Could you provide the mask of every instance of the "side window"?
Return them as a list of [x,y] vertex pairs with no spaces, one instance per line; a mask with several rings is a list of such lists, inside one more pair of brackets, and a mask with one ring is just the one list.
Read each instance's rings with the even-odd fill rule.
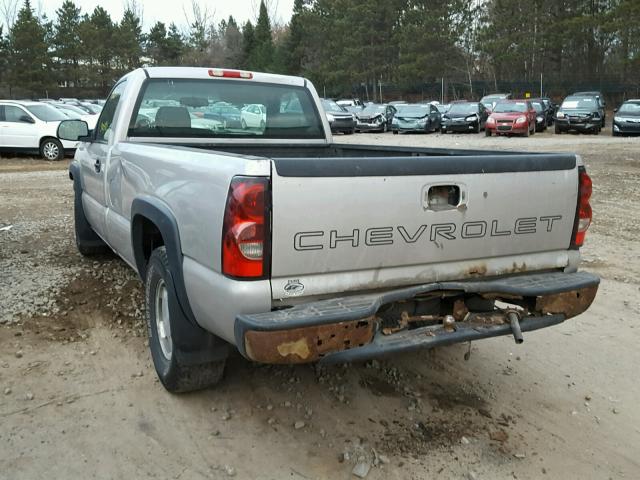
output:
[[126,82],[122,82],[115,87],[112,91],[104,106],[96,126],[96,135],[95,137],[96,141],[108,141],[110,135],[112,131],[111,127],[113,122],[116,111],[125,88]]
[[5,121],[5,114],[4,112],[5,106],[1,105],[0,106],[0,122]]
[[5,121],[10,122],[18,123],[23,122],[22,117],[29,116],[26,112],[20,108],[15,106],[10,106],[8,105],[4,107],[5,109]]

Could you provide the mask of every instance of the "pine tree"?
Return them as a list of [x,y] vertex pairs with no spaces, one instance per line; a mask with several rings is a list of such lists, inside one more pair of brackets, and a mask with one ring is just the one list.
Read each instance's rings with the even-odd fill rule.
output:
[[121,74],[125,73],[141,66],[142,48],[144,40],[140,19],[131,9],[126,9],[122,19],[116,30],[117,34],[116,51],[119,58],[120,68],[122,69]]
[[300,75],[303,70],[303,63],[305,47],[304,14],[304,0],[295,0],[292,14],[286,38],[279,48],[279,55],[285,72],[292,75]]
[[251,63],[255,48],[255,30],[251,22],[247,21],[244,25],[242,30],[243,46],[242,55],[242,59],[241,64],[243,69],[252,69],[253,67]]
[[158,21],[151,28],[146,38],[146,54],[151,61],[151,65],[164,65],[167,60],[168,40],[166,27],[164,23]]
[[57,77],[60,82],[69,82],[76,86],[80,85],[80,79],[81,75],[79,65],[80,58],[82,54],[80,40],[81,9],[74,4],[72,0],[65,0],[60,9],[56,11],[57,17],[53,33],[53,45],[54,49],[53,53],[58,73]]
[[267,9],[264,0],[261,0],[258,18],[254,32],[254,39],[255,45],[249,57],[249,61],[250,69],[261,71],[270,71],[272,67],[274,58],[274,47],[270,21]]
[[25,1],[9,34],[9,61],[12,67],[9,77],[10,86],[18,87],[32,95],[37,96],[44,95],[47,88],[53,85],[53,79],[49,72],[51,62],[46,41],[46,30],[34,13],[29,0]]

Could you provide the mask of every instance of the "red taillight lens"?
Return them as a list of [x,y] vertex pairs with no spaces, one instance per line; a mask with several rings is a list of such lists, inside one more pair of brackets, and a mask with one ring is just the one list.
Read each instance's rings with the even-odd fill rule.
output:
[[586,233],[591,223],[592,217],[592,210],[589,202],[592,192],[592,182],[590,178],[583,167],[579,167],[579,174],[578,202],[572,242],[572,246],[577,248],[583,245]]
[[250,72],[235,70],[213,69],[209,69],[208,72],[209,76],[214,77],[232,78],[245,79],[252,79],[254,75]]
[[267,274],[267,251],[269,235],[268,210],[268,179],[263,177],[234,177],[231,182],[228,195],[224,218],[222,237],[222,272],[227,276],[239,278],[264,278]]

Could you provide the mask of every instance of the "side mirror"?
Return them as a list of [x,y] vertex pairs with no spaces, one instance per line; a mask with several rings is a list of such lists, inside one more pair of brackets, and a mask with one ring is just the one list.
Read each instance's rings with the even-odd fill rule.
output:
[[22,115],[19,119],[19,121],[25,123],[34,124],[35,122],[35,120],[29,116],[27,115]]
[[89,141],[89,132],[88,125],[85,121],[73,119],[74,120],[64,120],[59,123],[57,130],[57,137],[62,140],[75,141]]

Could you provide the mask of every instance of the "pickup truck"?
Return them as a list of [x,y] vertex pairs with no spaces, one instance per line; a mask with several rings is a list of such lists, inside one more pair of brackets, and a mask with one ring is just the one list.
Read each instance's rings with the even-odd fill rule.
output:
[[[560,323],[587,310],[600,284],[597,276],[579,270],[580,249],[591,220],[591,181],[579,156],[572,154],[521,153],[333,144],[330,128],[314,86],[304,78],[225,69],[159,67],[134,70],[115,83],[93,132],[80,119],[61,122],[58,137],[80,143],[68,170],[74,186],[75,237],[79,251],[86,256],[112,250],[137,271],[144,284],[149,343],[156,372],[167,391],[180,392],[214,386],[222,377],[227,357],[234,347],[249,360],[266,363],[345,362],[510,334],[520,344],[524,333]],[[236,128],[205,117],[209,107],[217,103],[263,106],[266,121],[258,127]]]

